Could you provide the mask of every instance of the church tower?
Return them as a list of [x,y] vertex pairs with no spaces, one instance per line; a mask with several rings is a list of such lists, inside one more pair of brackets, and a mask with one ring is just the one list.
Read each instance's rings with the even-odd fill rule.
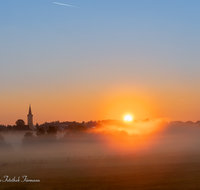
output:
[[31,130],[34,130],[33,120],[33,116],[31,111],[31,107],[29,104],[29,112],[27,116],[28,125]]

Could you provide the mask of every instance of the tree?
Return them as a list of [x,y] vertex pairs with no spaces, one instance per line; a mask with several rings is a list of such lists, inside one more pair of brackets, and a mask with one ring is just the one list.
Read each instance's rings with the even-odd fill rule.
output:
[[39,128],[39,124],[37,122],[35,126],[38,131]]
[[49,126],[49,129],[47,130],[47,134],[52,135],[56,135],[57,134],[57,130],[56,127],[52,126]]
[[4,137],[0,135],[0,151],[2,149],[6,149],[11,150],[12,149],[11,145],[5,142]]
[[11,125],[7,125],[7,129],[10,131],[14,129],[13,128]]
[[22,140],[22,145],[23,147],[27,147],[31,145],[34,145],[36,141],[34,140],[36,139],[32,132],[26,132]]
[[37,133],[36,134],[37,136],[41,136],[45,135],[45,131],[43,127],[39,127],[41,128],[37,128]]
[[85,132],[87,129],[84,125],[80,124],[76,125],[76,130],[81,132]]
[[22,119],[18,119],[16,122],[17,127],[22,127],[26,124],[25,123]]
[[24,136],[24,138],[33,138],[34,136],[32,132],[26,132]]

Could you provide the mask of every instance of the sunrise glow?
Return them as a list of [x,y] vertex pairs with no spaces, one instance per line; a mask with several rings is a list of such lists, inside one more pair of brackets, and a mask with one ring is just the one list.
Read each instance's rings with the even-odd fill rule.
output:
[[132,119],[133,119],[131,115],[126,115],[124,118],[125,121],[132,121]]

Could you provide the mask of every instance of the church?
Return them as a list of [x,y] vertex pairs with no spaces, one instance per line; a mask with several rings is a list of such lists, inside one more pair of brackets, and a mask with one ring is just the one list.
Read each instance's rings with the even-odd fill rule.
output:
[[33,123],[33,115],[31,110],[31,106],[29,104],[29,111],[27,117],[27,125],[25,125],[25,123],[22,119],[18,119],[16,122],[16,126],[14,126],[14,130],[35,130],[36,128]]
[[34,130],[35,130],[35,127],[33,123],[33,117],[31,109],[31,107],[29,104],[29,112],[27,116],[27,121],[29,129]]

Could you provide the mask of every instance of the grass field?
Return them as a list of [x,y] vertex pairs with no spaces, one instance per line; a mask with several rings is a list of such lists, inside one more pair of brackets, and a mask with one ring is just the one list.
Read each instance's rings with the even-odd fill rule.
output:
[[116,155],[104,156],[82,157],[64,157],[60,156],[40,158],[36,158],[24,157],[23,159],[14,155],[9,159],[1,158],[1,163],[6,163],[6,165],[0,167],[0,175],[2,180],[4,175],[8,175],[10,178],[27,175],[29,179],[39,179],[40,183],[24,182],[0,182],[0,190],[63,190],[67,189],[72,190],[106,190],[111,189],[115,190],[120,189],[127,189],[150,190],[165,189],[169,190],[178,189],[182,190],[193,189],[200,189],[200,154],[187,153],[164,153],[166,154],[148,155],[142,155],[138,154],[132,155]]

